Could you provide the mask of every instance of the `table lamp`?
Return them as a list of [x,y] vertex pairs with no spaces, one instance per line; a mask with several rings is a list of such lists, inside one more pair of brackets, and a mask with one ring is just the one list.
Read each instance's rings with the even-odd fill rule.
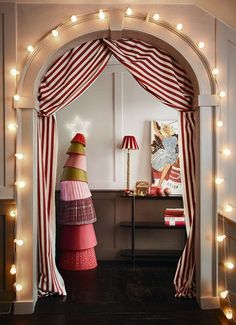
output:
[[139,148],[137,143],[135,137],[130,135],[125,135],[127,136],[124,136],[121,146],[121,149],[128,149],[127,154],[127,189],[125,190],[129,191],[130,190],[129,186],[130,188],[130,150],[138,150]]

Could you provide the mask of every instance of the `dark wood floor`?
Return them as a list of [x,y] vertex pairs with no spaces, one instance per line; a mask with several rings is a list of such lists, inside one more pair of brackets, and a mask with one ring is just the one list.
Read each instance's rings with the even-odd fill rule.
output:
[[68,294],[67,297],[55,297],[41,298],[37,303],[34,315],[28,315],[16,316],[10,315],[0,316],[0,324],[9,325],[36,325],[40,324],[65,325],[65,324],[72,325],[109,325],[124,325],[133,324],[137,325],[166,324],[192,324],[213,325],[218,324],[227,325],[227,321],[219,310],[201,311],[194,299],[180,299],[174,298],[173,278],[176,265],[157,265],[157,263],[140,263],[134,270],[129,263],[124,262],[100,262],[98,268],[94,270],[79,272],[63,271],[62,274],[65,280]]

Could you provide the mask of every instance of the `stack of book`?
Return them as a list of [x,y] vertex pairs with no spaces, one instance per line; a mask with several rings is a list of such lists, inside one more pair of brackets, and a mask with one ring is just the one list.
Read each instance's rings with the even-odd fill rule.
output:
[[164,220],[166,225],[173,226],[180,226],[185,225],[185,221],[184,210],[183,208],[166,208],[166,210],[164,212]]

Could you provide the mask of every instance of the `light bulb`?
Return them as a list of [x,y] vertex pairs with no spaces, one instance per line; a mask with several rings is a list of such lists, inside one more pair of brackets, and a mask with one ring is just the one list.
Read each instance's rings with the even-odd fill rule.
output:
[[19,72],[16,68],[12,68],[11,71],[10,71],[13,76],[15,76],[19,74]]
[[24,181],[19,181],[15,182],[15,185],[20,188],[24,188],[26,184],[26,182]]
[[30,53],[32,53],[34,51],[34,47],[32,45],[28,45],[27,47],[27,51]]
[[23,287],[21,284],[17,283],[14,284],[14,285],[16,289],[16,291],[20,291],[24,288]]
[[177,29],[177,30],[181,31],[183,28],[183,26],[180,22],[179,25],[178,23],[176,27]]
[[21,153],[16,153],[15,156],[17,159],[22,160],[24,157],[25,156]]
[[20,96],[17,94],[15,94],[13,98],[14,98],[15,101],[19,101],[20,100]]
[[105,18],[105,14],[103,10],[101,8],[99,11],[99,19],[104,20]]
[[231,154],[231,150],[227,148],[225,148],[222,150],[222,154],[225,156],[230,156]]
[[216,122],[217,127],[221,128],[222,126],[223,128],[223,121],[220,120]]
[[198,43],[198,47],[201,49],[205,47],[205,43],[201,41],[201,42]]
[[233,318],[233,314],[231,309],[227,310],[227,312],[225,314],[226,318],[228,319],[232,319]]
[[23,246],[24,242],[22,239],[16,239],[15,238],[14,243],[16,243],[16,245],[21,246]]
[[70,18],[73,23],[77,22],[78,19],[76,15],[72,15]]
[[222,242],[226,237],[226,236],[224,233],[223,235],[219,235],[217,236],[217,240],[218,242]]
[[156,21],[160,19],[160,15],[157,13],[156,13],[153,15],[153,19]]
[[10,215],[12,218],[16,217],[17,213],[17,211],[16,210],[12,210],[10,211]]
[[16,131],[18,127],[18,125],[13,123],[12,123],[8,125],[8,129],[11,131]]
[[224,211],[229,213],[233,211],[233,207],[229,204],[227,202],[224,206]]
[[59,34],[58,30],[54,29],[55,30],[51,30],[53,31],[51,32],[53,37],[55,37],[55,38],[59,36]]
[[129,17],[130,16],[134,13],[133,12],[131,8],[127,8],[126,13]]
[[226,92],[225,91],[221,91],[219,94],[220,97],[223,98],[226,96]]
[[228,290],[225,290],[221,292],[220,295],[221,298],[224,299],[226,298],[229,292]]
[[14,264],[11,266],[10,273],[11,274],[13,275],[16,274],[16,268]]
[[234,264],[232,262],[228,261],[227,260],[224,264],[226,268],[231,269],[235,268],[234,267]]
[[224,181],[224,178],[218,177],[215,178],[215,182],[217,185],[221,185]]
[[218,75],[219,71],[219,69],[218,68],[214,68],[212,71],[212,73],[214,76]]

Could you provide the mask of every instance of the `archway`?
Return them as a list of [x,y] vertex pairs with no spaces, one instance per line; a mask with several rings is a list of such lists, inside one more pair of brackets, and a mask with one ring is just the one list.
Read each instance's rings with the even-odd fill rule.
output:
[[[46,70],[63,52],[74,44],[80,44],[87,41],[109,36],[114,37],[122,36],[131,38],[135,37],[148,42],[169,52],[183,64],[191,79],[195,88],[195,95],[199,95],[195,99],[195,107],[201,107],[198,113],[200,123],[199,138],[201,146],[199,147],[200,163],[198,167],[199,183],[195,186],[199,189],[197,213],[200,217],[198,221],[197,255],[199,268],[197,270],[198,298],[202,308],[218,308],[218,299],[216,295],[216,276],[214,242],[214,189],[210,177],[214,168],[214,164],[208,149],[214,150],[212,126],[212,107],[215,103],[214,92],[214,86],[207,62],[190,40],[177,32],[167,24],[160,23],[154,25],[152,20],[146,21],[139,18],[131,19],[127,17],[123,18],[123,13],[119,11],[113,11],[108,14],[109,20],[104,22],[86,20],[81,22],[79,32],[75,25],[63,30],[63,37],[58,41],[52,42],[49,35],[42,41],[38,50],[29,59],[22,74],[19,88],[22,98],[18,112],[18,117],[22,132],[18,140],[18,145],[22,145],[29,158],[20,172],[29,185],[25,191],[19,194],[18,201],[18,210],[22,218],[18,231],[23,227],[28,236],[29,243],[32,241],[32,246],[17,254],[17,260],[22,262],[26,257],[32,266],[26,270],[19,269],[17,278],[31,278],[33,286],[28,285],[23,292],[17,297],[16,308],[25,300],[25,312],[31,312],[37,299],[36,286],[36,273],[37,265],[36,242],[32,240],[36,235],[37,214],[36,153],[36,113],[33,109],[38,106],[35,100],[39,83]],[[201,252],[201,247],[204,247],[204,260]],[[203,155],[206,150],[209,155]],[[203,200],[207,196],[207,203]],[[36,181],[30,183],[32,179]],[[212,261],[211,265],[208,261]]]

